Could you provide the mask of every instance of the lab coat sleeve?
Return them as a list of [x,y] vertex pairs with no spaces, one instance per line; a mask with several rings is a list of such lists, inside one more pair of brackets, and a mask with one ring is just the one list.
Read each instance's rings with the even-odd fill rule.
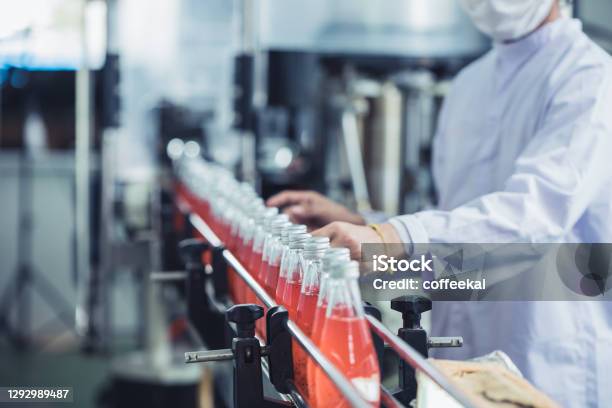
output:
[[[612,175],[612,115],[610,109],[612,102],[610,67],[596,66],[586,68],[564,81],[552,95],[548,96],[549,101],[539,128],[516,161],[514,171],[501,190],[477,198],[450,211],[425,211],[393,218],[389,221],[397,230],[406,243],[445,243],[548,242],[558,241],[573,227],[602,188],[604,181]],[[440,124],[444,126],[442,117]]]
[[389,216],[383,212],[377,211],[360,211],[359,213],[364,219],[366,223],[366,224],[379,223],[383,223],[389,220]]

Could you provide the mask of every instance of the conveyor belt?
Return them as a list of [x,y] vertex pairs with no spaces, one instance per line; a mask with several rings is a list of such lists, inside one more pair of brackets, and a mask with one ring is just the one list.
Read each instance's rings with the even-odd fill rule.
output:
[[[382,338],[398,355],[402,359],[415,369],[422,372],[460,403],[466,407],[475,406],[466,394],[455,386],[445,375],[438,370],[415,350],[393,333],[379,321],[371,316],[365,316],[372,330]],[[299,328],[293,321],[287,320],[287,328],[292,336],[310,356],[324,371],[348,401],[355,407],[370,407],[369,403],[362,399],[352,384],[321,352],[308,337]],[[275,302],[228,249],[224,249],[222,253],[225,260],[256,295],[268,308],[278,306]],[[219,248],[224,245],[214,232],[200,216],[191,212],[187,203],[179,201],[179,207],[184,213],[188,213],[190,223],[204,238],[213,247]],[[387,407],[402,407],[403,405],[396,399],[381,384],[381,400]]]

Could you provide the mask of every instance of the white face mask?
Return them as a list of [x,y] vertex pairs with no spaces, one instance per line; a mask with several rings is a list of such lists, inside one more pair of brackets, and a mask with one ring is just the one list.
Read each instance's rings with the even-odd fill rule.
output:
[[512,40],[520,38],[528,34],[534,30],[541,24],[551,11],[553,4],[555,0],[460,0],[463,7],[478,29],[495,40],[500,42]]

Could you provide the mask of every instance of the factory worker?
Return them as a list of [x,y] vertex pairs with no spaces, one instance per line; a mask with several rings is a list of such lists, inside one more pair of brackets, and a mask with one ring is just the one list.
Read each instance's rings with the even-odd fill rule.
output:
[[[494,40],[494,48],[458,75],[443,105],[433,148],[433,172],[439,199],[438,209],[392,218],[379,229],[386,242],[404,242],[409,252],[411,243],[612,242],[612,59],[584,34],[579,21],[561,16],[558,0],[462,0],[463,6],[478,28]],[[435,357],[466,359],[500,349],[508,354],[528,379],[562,405],[570,407],[610,406],[612,402],[612,302],[442,302],[436,304],[432,313],[432,335],[462,335],[465,341],[462,349],[440,349]],[[381,242],[380,234],[366,226],[363,218],[316,193],[287,191],[270,198],[269,205],[284,207],[294,220],[322,228],[315,233],[330,236],[333,244],[350,247],[354,257],[359,258],[360,243]]]

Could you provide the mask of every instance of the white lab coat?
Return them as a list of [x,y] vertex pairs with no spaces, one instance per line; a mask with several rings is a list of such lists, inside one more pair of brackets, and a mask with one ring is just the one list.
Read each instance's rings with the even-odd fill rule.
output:
[[[390,219],[405,242],[435,243],[556,242],[612,242],[612,59],[583,34],[580,21],[563,19],[547,25],[520,41],[496,45],[493,50],[461,72],[455,81],[442,109],[438,131],[434,143],[433,170],[439,197],[439,208]],[[465,359],[500,349],[509,355],[528,379],[565,407],[612,406],[612,302],[441,302],[434,305],[432,320],[432,335],[462,335],[465,341],[464,348],[440,350],[434,356],[443,358]]]

